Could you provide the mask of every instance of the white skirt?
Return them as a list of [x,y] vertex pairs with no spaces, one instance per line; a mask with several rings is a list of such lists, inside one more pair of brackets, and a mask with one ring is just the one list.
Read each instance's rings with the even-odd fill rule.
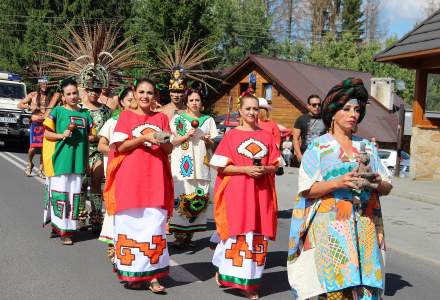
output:
[[265,236],[251,232],[230,238],[225,241],[220,241],[217,245],[213,258],[213,263],[218,270],[220,283],[225,286],[236,288],[248,291],[252,291],[259,288],[261,279],[265,264],[268,246],[268,240]]
[[170,232],[181,232],[185,233],[207,231],[207,209],[209,205],[209,180],[197,180],[193,179],[189,180],[178,180],[174,176],[175,204],[174,213],[169,226]]
[[112,215],[108,215],[106,211],[104,218],[101,232],[98,240],[108,244],[113,244],[114,236],[114,216]]
[[152,279],[164,277],[169,273],[169,256],[166,238],[166,231],[167,211],[162,209],[152,208],[142,208],[140,209],[130,209],[117,213],[114,217],[114,235],[115,257],[115,270],[117,275],[120,280],[133,282],[138,281],[151,281]]
[[46,178],[46,189],[44,205],[44,212],[43,223],[47,224],[51,223],[52,229],[58,233],[62,237],[71,236],[73,232],[77,230],[77,223],[79,211],[80,198],[82,178],[80,174],[69,174],[65,175],[55,176]]

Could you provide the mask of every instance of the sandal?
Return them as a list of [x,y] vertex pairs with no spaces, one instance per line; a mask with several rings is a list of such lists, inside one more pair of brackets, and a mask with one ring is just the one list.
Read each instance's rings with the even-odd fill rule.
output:
[[69,237],[61,237],[61,241],[63,245],[73,245],[73,242],[71,238]]
[[31,177],[32,175],[33,165],[29,163],[26,165],[25,172],[25,173],[27,177]]
[[42,179],[46,179],[46,177],[42,167],[38,169],[37,176],[41,178]]
[[164,286],[160,285],[159,281],[157,279],[153,279],[150,283],[149,288],[153,293],[157,294],[161,294],[165,292],[165,290]]
[[245,291],[241,290],[242,295],[247,298],[253,300],[257,300],[259,299],[259,295],[257,291]]

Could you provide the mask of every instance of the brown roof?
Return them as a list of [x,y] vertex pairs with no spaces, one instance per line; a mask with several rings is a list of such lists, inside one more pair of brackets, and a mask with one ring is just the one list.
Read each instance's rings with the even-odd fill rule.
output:
[[[312,94],[316,94],[324,98],[329,90],[337,83],[349,77],[357,77],[362,79],[367,90],[370,90],[370,84],[371,74],[363,72],[324,67],[287,60],[257,55],[250,55],[243,61],[234,67],[226,76],[224,80],[228,85],[224,84],[220,90],[227,90],[231,83],[235,83],[235,81],[240,79],[238,74],[242,73],[249,64],[254,64],[270,79],[281,92],[291,97],[285,97],[294,100],[306,112],[306,101],[308,96]],[[397,138],[397,127],[398,121],[397,114],[388,112],[383,106],[373,99],[367,107],[367,112],[365,120],[359,125],[359,134],[368,138],[375,136],[379,142],[396,142]],[[404,102],[400,97],[394,96],[395,104],[399,105]]]
[[440,53],[440,10],[438,10],[408,33],[397,42],[388,48],[377,54],[376,54],[374,59],[377,61],[395,61],[411,57],[416,57],[424,55],[432,55]]

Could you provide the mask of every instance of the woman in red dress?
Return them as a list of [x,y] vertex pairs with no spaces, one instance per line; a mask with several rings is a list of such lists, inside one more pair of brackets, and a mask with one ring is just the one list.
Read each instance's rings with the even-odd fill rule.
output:
[[216,248],[213,259],[213,263],[218,270],[216,277],[218,285],[233,287],[242,290],[245,296],[251,299],[258,299],[258,291],[267,253],[268,240],[274,240],[276,236],[277,220],[277,198],[275,188],[274,174],[281,160],[279,151],[273,135],[259,128],[257,124],[259,106],[258,99],[249,94],[240,98],[239,108],[242,124],[226,133],[210,162],[211,166],[215,167],[218,173],[214,193],[214,212],[218,235],[221,239]]
[[115,265],[116,273],[119,279],[128,282],[128,287],[134,289],[142,288],[142,282],[149,281],[151,290],[156,293],[164,292],[164,287],[160,285],[158,279],[167,275],[169,271],[169,257],[166,238],[166,222],[173,208],[173,185],[168,156],[172,150],[172,145],[169,140],[159,138],[170,131],[168,117],[160,112],[154,112],[152,106],[155,100],[156,91],[153,82],[147,79],[135,81],[134,99],[131,104],[131,109],[121,113],[109,146],[115,150],[109,162],[107,173],[107,180],[104,195],[108,214],[115,216],[114,227]]

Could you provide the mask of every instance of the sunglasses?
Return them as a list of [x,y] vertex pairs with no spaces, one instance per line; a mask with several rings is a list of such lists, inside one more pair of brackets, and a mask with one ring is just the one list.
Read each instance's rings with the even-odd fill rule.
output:
[[320,107],[321,104],[319,103],[313,103],[315,104],[310,104],[310,106],[315,107],[313,108]]

